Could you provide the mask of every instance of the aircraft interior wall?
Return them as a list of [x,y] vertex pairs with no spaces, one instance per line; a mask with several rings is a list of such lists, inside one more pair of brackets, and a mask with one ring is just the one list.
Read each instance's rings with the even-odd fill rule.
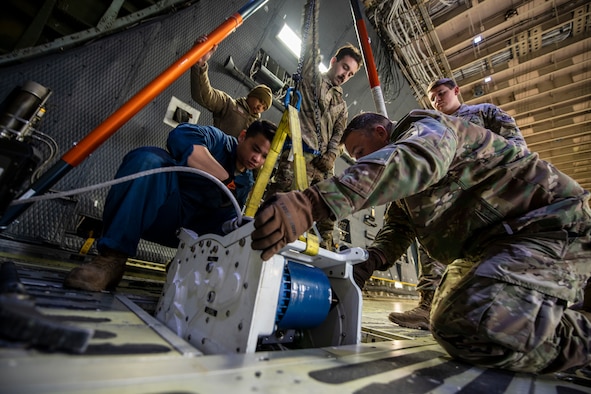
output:
[[[39,130],[55,139],[59,147],[56,159],[60,158],[70,147],[89,133],[151,81],[189,50],[197,37],[210,32],[242,6],[242,2],[202,0],[184,9],[146,21],[127,30],[96,39],[78,47],[46,55],[0,68],[0,101],[14,89],[30,79],[53,91],[46,105],[46,113],[39,125]],[[84,161],[56,183],[51,190],[66,191],[111,181],[124,155],[136,147],[151,145],[164,147],[170,126],[163,121],[172,96],[201,112],[196,123],[208,125],[213,123],[211,114],[192,100],[190,94],[189,70],[126,123]],[[289,12],[297,27],[305,1],[268,3],[250,17],[233,33],[223,41],[210,61],[210,78],[213,86],[235,97],[245,96],[250,89],[223,66],[230,55],[237,69],[247,73],[259,48],[276,53],[281,49],[274,37]],[[100,220],[108,186],[73,196],[35,203],[22,214],[2,234],[15,239],[54,245],[68,250],[79,251],[86,240],[86,234],[78,226],[83,217]],[[374,110],[372,97],[364,70],[344,88],[349,104],[350,116],[365,110]],[[323,41],[322,50],[326,58],[345,42],[357,42],[349,7],[333,10],[326,6],[321,9],[320,20],[331,12],[342,17],[345,35]],[[164,263],[174,255],[174,250],[141,240],[137,258]],[[416,106],[408,97],[389,103],[394,118]],[[275,106],[264,113],[264,118],[278,123],[283,111]],[[295,72],[298,60],[294,57],[289,60],[282,59],[281,64],[290,72]],[[320,23],[320,36],[329,37],[330,32]],[[365,234],[365,228],[354,229],[359,234]],[[339,168],[347,167],[342,161]],[[377,216],[381,227],[381,215]]]

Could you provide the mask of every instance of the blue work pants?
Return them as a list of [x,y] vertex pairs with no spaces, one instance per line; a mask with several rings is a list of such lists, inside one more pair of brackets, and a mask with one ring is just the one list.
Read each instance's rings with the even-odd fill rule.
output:
[[[97,247],[100,253],[108,248],[130,256],[135,256],[140,238],[169,247],[178,247],[177,230],[181,227],[189,228],[199,234],[212,233],[221,234],[221,227],[224,222],[236,216],[235,210],[218,186],[209,180],[196,174],[173,172],[166,172],[146,176],[112,186],[105,202],[103,214],[103,236],[98,242]],[[129,152],[124,158],[115,178],[119,178],[146,170],[179,165],[175,159],[165,150],[155,147],[142,147]]]

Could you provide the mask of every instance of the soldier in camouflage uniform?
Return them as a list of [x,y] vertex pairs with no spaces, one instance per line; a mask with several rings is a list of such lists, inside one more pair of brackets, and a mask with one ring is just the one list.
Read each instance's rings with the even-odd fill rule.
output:
[[[511,116],[495,105],[488,103],[473,105],[462,104],[459,98],[460,88],[452,79],[444,78],[432,82],[427,90],[430,102],[435,109],[445,114],[460,117],[490,130],[502,136],[517,145],[527,147],[526,143],[515,121]],[[419,244],[418,251],[418,261],[419,275],[417,289],[420,295],[419,305],[411,310],[403,312],[393,312],[388,315],[389,320],[404,327],[429,330],[429,316],[434,293],[441,279],[445,266],[431,258]],[[387,270],[396,262],[390,255],[389,246],[396,227],[388,222],[389,213],[385,213],[384,226],[368,250],[370,258],[364,263],[355,265],[355,280],[361,289],[374,270]]]
[[348,152],[359,161],[341,175],[319,183],[305,190],[279,194],[260,209],[255,217],[252,248],[263,251],[261,257],[267,259],[310,227],[314,221],[326,217],[343,218],[359,210],[393,201],[389,220],[397,226],[391,253],[401,256],[416,238],[430,255],[448,266],[434,297],[430,321],[433,337],[453,357],[476,365],[501,368],[523,372],[546,373],[591,363],[591,311],[569,309],[568,304],[581,297],[583,287],[591,271],[589,240],[591,232],[590,194],[575,181],[527,149],[464,119],[445,115],[434,111],[415,110],[395,126],[380,114],[367,113],[356,116],[345,131],[343,140]]
[[[355,75],[362,65],[363,58],[359,50],[351,45],[342,46],[331,59],[327,73],[319,73],[320,55],[315,29],[310,30],[302,47],[302,51],[308,55],[304,57],[301,78],[298,89],[301,95],[301,105],[299,116],[308,183],[313,184],[333,176],[335,161],[340,153],[340,141],[348,119],[347,105],[343,97],[342,85]],[[280,192],[292,191],[294,178],[291,147],[288,143],[279,159],[278,167],[272,181],[267,190],[267,196]],[[334,221],[327,219],[316,224],[322,238],[321,246],[329,250],[333,248]],[[308,2],[305,7],[304,22],[312,17],[317,19],[320,1],[315,1],[313,10]],[[318,26],[316,21],[313,25]]]
[[[213,118],[213,125],[229,135],[239,138],[242,131],[247,129],[252,123],[260,119],[262,113],[271,107],[273,98],[271,89],[263,84],[255,86],[245,97],[240,97],[235,99],[223,91],[216,89],[211,86],[208,74],[208,61],[217,49],[217,44],[191,67],[190,74],[191,96],[197,103],[212,112]],[[207,41],[207,36],[201,36],[196,40],[196,44]]]

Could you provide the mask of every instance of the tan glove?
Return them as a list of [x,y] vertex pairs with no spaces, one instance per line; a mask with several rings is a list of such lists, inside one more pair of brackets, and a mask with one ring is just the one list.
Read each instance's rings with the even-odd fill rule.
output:
[[312,203],[301,191],[292,191],[287,193],[277,193],[267,200],[261,207],[255,216],[254,221],[255,229],[252,234],[252,248],[256,250],[263,250],[261,256],[263,260],[267,260],[288,243],[295,241],[299,235],[303,233],[311,227],[313,223],[312,214]]
[[252,234],[252,249],[257,250],[263,250],[261,256],[263,260],[267,260],[287,244],[294,241],[312,226],[314,220],[320,220],[328,217],[330,213],[329,209],[320,197],[320,193],[313,188],[309,188],[302,192],[298,191],[293,191],[286,193],[277,193],[265,201],[255,216],[254,221],[255,229]]
[[335,160],[336,158],[336,154],[332,152],[327,152],[319,156],[314,159],[314,166],[319,170],[322,172],[327,172],[333,169]]
[[363,289],[365,283],[372,275],[374,271],[379,269],[384,263],[381,253],[374,249],[368,249],[369,255],[368,259],[364,262],[358,263],[353,266],[353,272],[354,280],[357,285],[360,289]]

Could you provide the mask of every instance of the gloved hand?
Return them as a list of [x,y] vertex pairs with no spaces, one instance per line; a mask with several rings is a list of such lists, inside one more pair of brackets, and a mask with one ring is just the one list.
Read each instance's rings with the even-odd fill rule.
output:
[[288,243],[295,241],[299,236],[311,227],[313,223],[312,210],[312,203],[308,197],[302,192],[298,191],[293,191],[286,193],[278,193],[269,198],[261,207],[255,216],[254,221],[255,229],[252,234],[252,248],[256,250],[263,250],[261,256],[263,260],[267,260]]
[[374,249],[368,249],[369,255],[368,259],[366,261],[353,265],[353,272],[354,280],[357,285],[360,289],[363,289],[365,282],[372,276],[373,272],[381,267],[384,263],[382,258],[381,253]]
[[314,159],[314,166],[319,170],[323,172],[327,172],[333,169],[335,160],[336,158],[336,154],[332,152],[327,152],[319,156]]

